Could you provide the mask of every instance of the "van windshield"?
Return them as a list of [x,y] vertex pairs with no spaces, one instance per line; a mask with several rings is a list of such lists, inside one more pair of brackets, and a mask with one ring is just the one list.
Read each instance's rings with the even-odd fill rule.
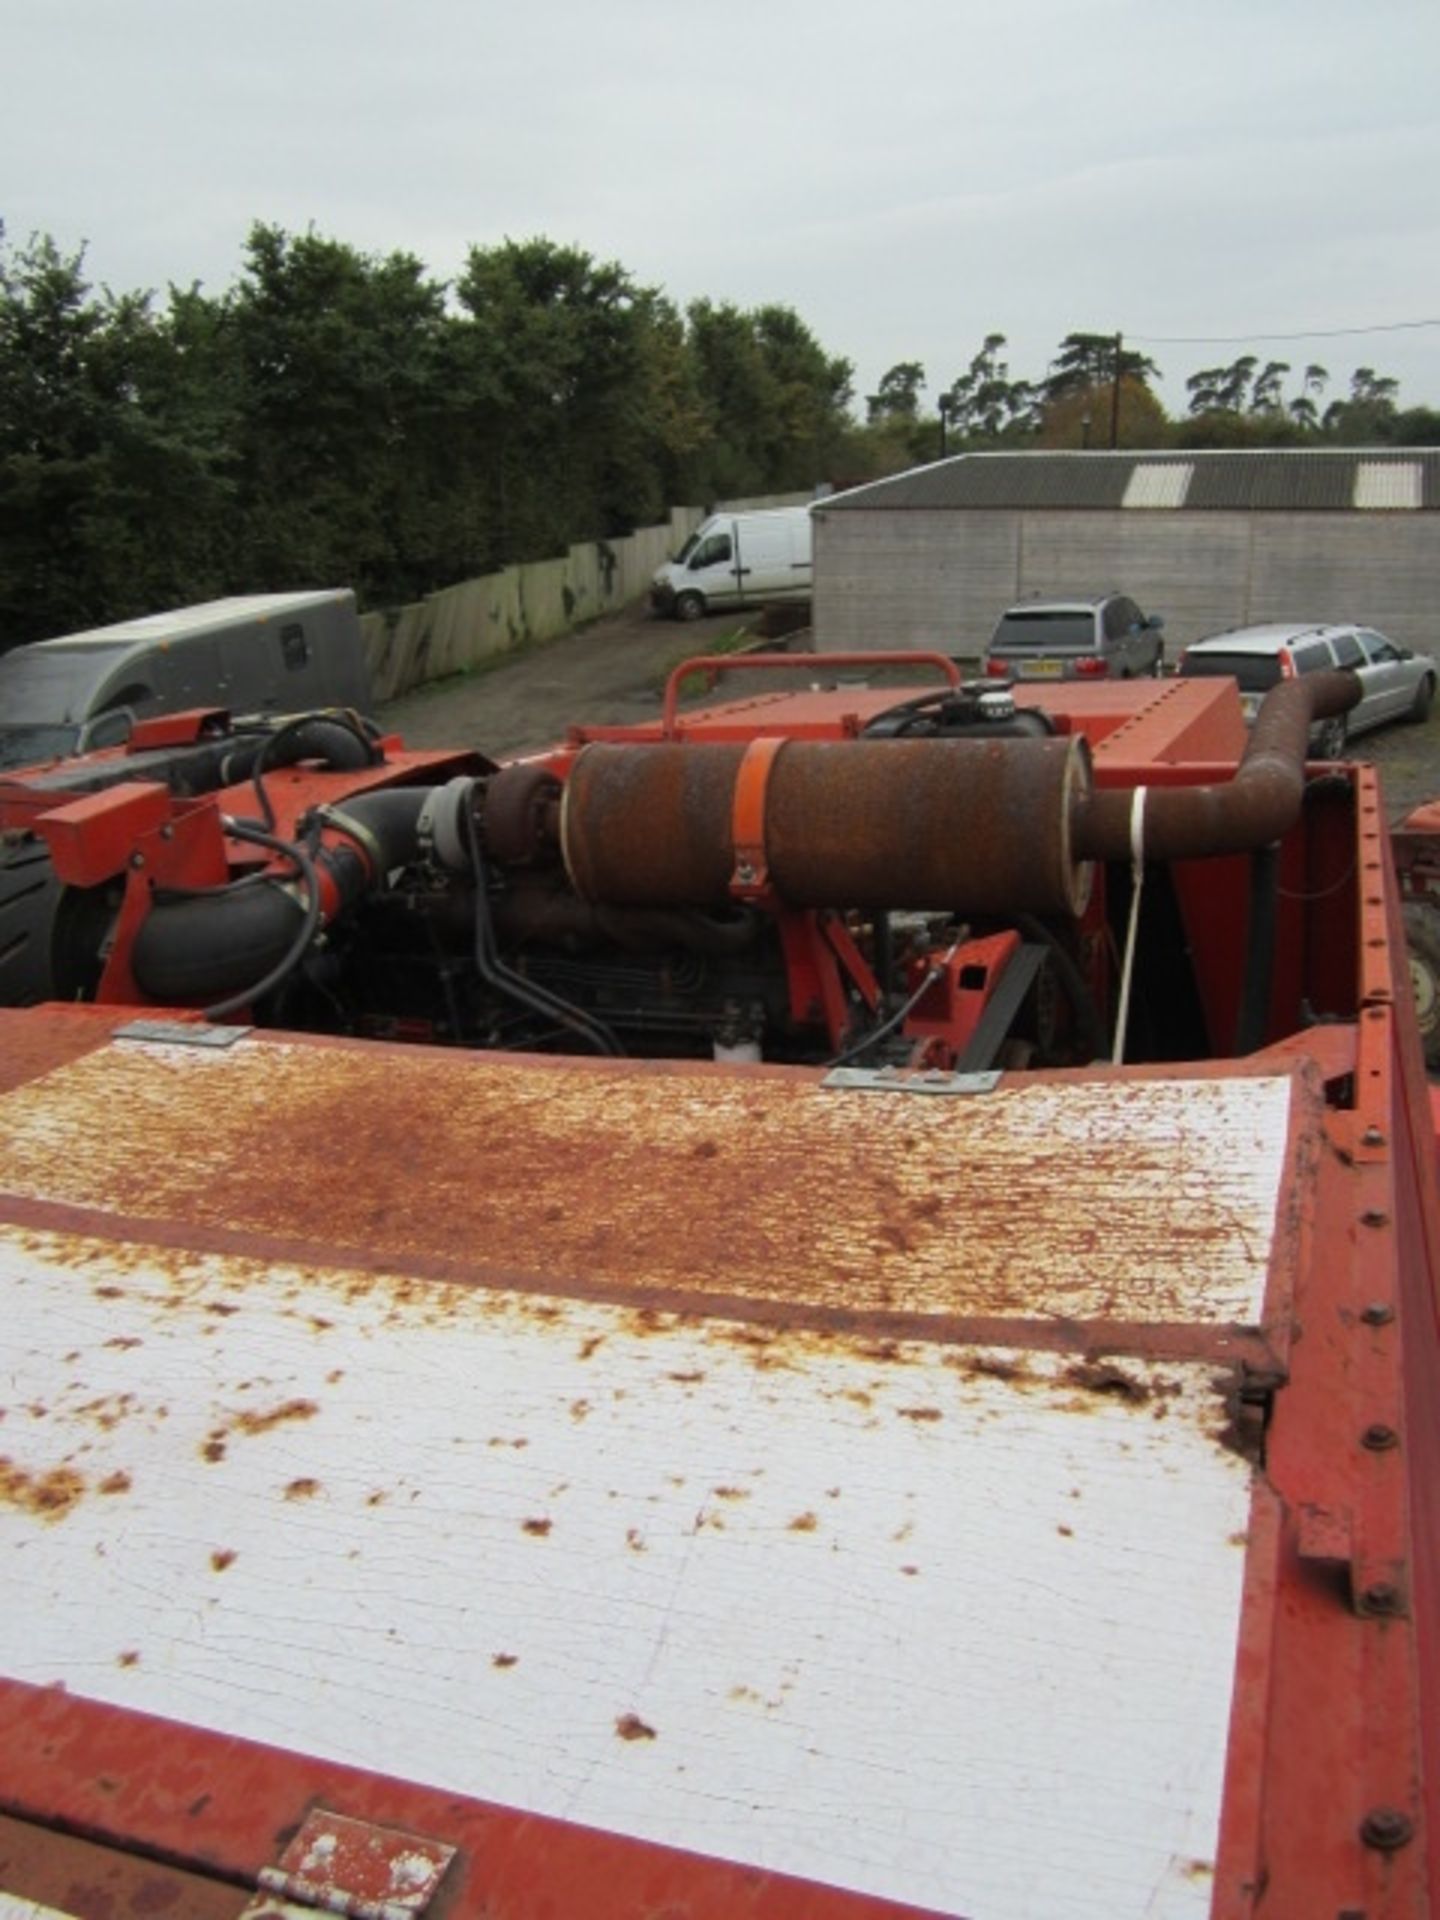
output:
[[79,726],[26,726],[0,728],[0,770],[32,765],[65,756],[72,752],[79,738]]
[[133,650],[133,642],[126,643],[20,647],[0,657],[0,734],[24,726],[54,726],[66,721],[83,721],[88,715],[92,695],[117,660]]
[[1095,624],[1093,614],[1082,610],[1047,609],[1010,612],[1004,615],[998,624],[991,642],[992,651],[1008,651],[1018,648],[1093,647],[1095,642]]
[[678,551],[675,557],[675,564],[679,565],[684,563],[695,549],[700,536],[698,530],[691,533]]

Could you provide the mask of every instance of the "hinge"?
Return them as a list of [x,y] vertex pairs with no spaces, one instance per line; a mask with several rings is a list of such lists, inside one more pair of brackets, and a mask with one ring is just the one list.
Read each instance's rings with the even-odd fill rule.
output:
[[137,1019],[113,1030],[112,1038],[154,1044],[177,1044],[217,1050],[228,1048],[253,1030],[247,1025],[226,1025],[197,1022]]
[[820,1085],[834,1090],[959,1096],[983,1094],[993,1090],[1002,1077],[999,1071],[967,1072],[949,1072],[942,1070],[903,1071],[894,1067],[873,1069],[837,1067],[826,1073]]
[[315,1912],[344,1916],[346,1920],[414,1920],[425,1913],[456,1851],[454,1846],[318,1809],[311,1812],[274,1867],[263,1868],[258,1876],[259,1891],[239,1920],[308,1920]]

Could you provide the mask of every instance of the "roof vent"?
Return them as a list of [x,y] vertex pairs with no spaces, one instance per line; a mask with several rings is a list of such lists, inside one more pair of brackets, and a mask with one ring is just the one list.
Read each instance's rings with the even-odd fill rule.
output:
[[1421,463],[1406,461],[1362,461],[1357,464],[1353,498],[1354,508],[1380,510],[1418,510],[1423,504],[1423,479]]
[[1194,470],[1193,462],[1162,462],[1137,463],[1131,474],[1122,502],[1123,508],[1148,508],[1175,509],[1184,505]]

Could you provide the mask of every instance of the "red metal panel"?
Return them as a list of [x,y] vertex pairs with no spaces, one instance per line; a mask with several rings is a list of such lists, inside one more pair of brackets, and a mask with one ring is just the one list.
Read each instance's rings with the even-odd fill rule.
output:
[[431,1911],[445,1920],[546,1920],[582,1912],[588,1920],[633,1920],[640,1914],[684,1920],[902,1920],[920,1910],[533,1815],[133,1713],[115,1711],[61,1692],[0,1681],[0,1806],[21,1817],[55,1822],[112,1845],[196,1863],[212,1874],[250,1885],[279,1857],[305,1815],[317,1805],[359,1820],[410,1830],[459,1848]]
[[47,842],[56,872],[65,883],[79,887],[92,887],[124,871],[138,840],[168,821],[172,803],[168,788],[158,782],[127,782],[52,809],[36,818],[35,827]]

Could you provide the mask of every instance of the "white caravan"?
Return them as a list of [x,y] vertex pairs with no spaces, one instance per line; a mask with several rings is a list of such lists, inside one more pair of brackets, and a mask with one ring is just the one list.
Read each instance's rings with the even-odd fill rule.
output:
[[808,506],[711,515],[687,540],[677,557],[657,571],[651,587],[651,602],[656,611],[684,620],[696,619],[709,612],[761,602],[804,599],[810,595],[812,583],[812,532]]

